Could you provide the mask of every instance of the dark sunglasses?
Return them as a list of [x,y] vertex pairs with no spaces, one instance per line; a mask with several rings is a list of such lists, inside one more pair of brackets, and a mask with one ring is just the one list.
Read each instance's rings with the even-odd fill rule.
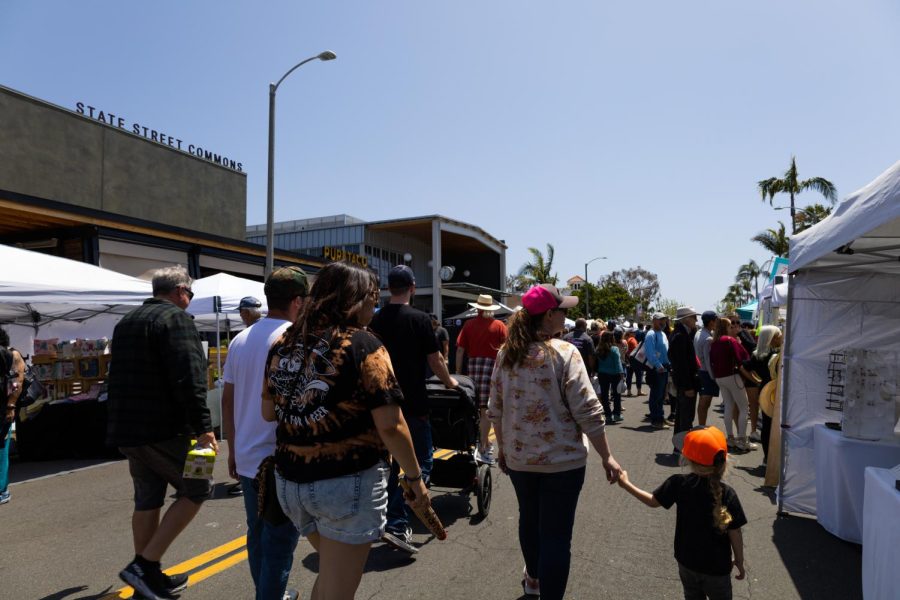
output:
[[194,296],[194,294],[190,288],[186,286],[179,286],[187,295],[190,301],[191,300],[192,300]]
[[740,326],[740,322],[734,321],[730,321],[731,325]]

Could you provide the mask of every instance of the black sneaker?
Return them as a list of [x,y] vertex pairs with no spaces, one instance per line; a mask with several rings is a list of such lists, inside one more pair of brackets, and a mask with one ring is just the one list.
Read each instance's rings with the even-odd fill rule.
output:
[[171,594],[175,594],[184,590],[188,585],[188,576],[185,572],[180,574],[170,575],[163,574],[163,579],[167,591]]
[[410,554],[418,553],[419,550],[411,544],[411,528],[407,527],[407,529],[403,532],[390,531],[386,530],[382,536],[382,541],[393,547]]
[[166,588],[166,582],[165,577],[160,570],[153,571],[147,569],[136,561],[132,561],[128,566],[119,573],[119,577],[126,583],[131,586],[147,600],[169,600],[175,598]]

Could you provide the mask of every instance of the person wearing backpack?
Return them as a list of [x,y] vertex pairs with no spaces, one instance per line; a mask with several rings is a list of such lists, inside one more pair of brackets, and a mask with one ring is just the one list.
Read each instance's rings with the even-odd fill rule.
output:
[[8,503],[10,499],[10,493],[8,489],[9,459],[9,440],[11,427],[15,419],[15,413],[18,399],[22,392],[25,375],[25,361],[19,352],[10,348],[10,339],[6,331],[0,327],[0,383],[0,389],[4,397],[4,410],[2,420],[0,420],[0,504]]

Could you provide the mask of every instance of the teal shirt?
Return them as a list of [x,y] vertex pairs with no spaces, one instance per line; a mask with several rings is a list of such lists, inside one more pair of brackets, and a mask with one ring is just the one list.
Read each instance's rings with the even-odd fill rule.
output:
[[622,374],[624,372],[618,347],[612,347],[606,357],[602,359],[597,355],[597,372],[607,374]]

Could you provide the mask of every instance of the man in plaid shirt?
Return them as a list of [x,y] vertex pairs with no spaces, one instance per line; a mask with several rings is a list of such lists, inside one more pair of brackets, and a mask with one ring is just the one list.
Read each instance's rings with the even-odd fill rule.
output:
[[467,358],[467,374],[474,381],[479,407],[479,448],[476,448],[476,460],[490,464],[494,463],[493,445],[489,441],[490,422],[486,416],[490,389],[490,381],[498,351],[507,338],[507,329],[504,323],[494,318],[493,313],[501,307],[490,295],[479,295],[477,302],[468,304],[477,310],[477,317],[469,320],[462,329],[457,340],[456,363],[456,372],[461,374]]
[[[186,574],[169,576],[162,573],[160,563],[163,553],[196,515],[211,489],[208,479],[183,479],[182,472],[192,439],[196,437],[198,445],[218,449],[206,401],[207,385],[207,362],[196,327],[186,311],[192,297],[191,278],[182,266],[159,269],[152,279],[153,296],[123,318],[115,328],[112,341],[109,380],[107,441],[127,456],[134,487],[134,510],[132,524],[135,558],[119,575],[127,583],[135,588],[137,598],[170,598],[188,585]],[[161,517],[167,486],[172,485],[176,491],[176,500]]]

